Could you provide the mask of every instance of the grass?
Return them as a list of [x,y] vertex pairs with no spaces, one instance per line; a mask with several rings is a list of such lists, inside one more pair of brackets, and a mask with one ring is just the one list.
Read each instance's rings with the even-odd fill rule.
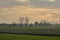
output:
[[24,35],[12,34],[0,34],[0,40],[60,40],[60,37],[47,36],[40,36],[28,35]]

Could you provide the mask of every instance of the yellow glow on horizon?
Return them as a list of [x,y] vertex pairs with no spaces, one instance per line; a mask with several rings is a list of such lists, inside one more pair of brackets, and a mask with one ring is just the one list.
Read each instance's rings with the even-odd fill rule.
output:
[[56,0],[49,0],[50,2],[54,2]]
[[27,2],[27,0],[17,0],[15,1],[23,2]]
[[[29,17],[31,21],[29,22],[33,22],[43,20],[47,20],[51,22],[54,21],[56,21],[56,19],[59,21],[60,19],[58,18],[59,19],[55,18],[53,17],[59,17],[58,16],[54,16],[58,14],[59,16],[60,11],[60,9],[56,9],[46,8],[34,8],[21,6],[14,6],[16,7],[6,8],[0,8],[0,12],[1,10],[0,14],[1,12],[0,17],[2,17],[4,19],[5,18],[7,19],[2,21],[2,18],[0,21],[3,22],[17,22],[19,17],[22,16],[28,16]],[[4,14],[4,15],[3,16],[3,14]],[[13,20],[10,20],[11,19]]]

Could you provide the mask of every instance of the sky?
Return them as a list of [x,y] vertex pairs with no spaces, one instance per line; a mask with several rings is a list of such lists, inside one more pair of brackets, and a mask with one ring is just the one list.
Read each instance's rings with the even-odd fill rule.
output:
[[13,23],[14,22],[19,23],[19,17],[23,17],[28,16],[30,19],[29,18],[30,22],[31,23],[32,23],[36,21],[41,22],[39,21],[45,20],[52,23],[56,22],[59,23],[60,21],[60,0],[0,0],[0,23]]

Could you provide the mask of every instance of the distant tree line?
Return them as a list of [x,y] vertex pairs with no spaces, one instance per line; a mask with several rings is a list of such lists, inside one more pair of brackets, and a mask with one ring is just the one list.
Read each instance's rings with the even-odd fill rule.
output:
[[11,27],[18,27],[16,26],[23,27],[35,27],[46,26],[60,26],[60,24],[55,23],[57,24],[52,24],[44,20],[40,22],[36,22],[38,21],[34,22],[34,25],[33,23],[29,23],[29,21],[30,21],[28,16],[24,17],[20,17],[19,20],[19,24],[16,24],[15,22],[11,24],[5,24],[7,23],[0,24],[0,26],[4,26],[2,25],[6,26]]

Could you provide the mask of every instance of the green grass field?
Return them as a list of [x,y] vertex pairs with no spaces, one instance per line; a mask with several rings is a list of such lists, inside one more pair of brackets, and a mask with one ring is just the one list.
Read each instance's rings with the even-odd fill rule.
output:
[[60,37],[47,36],[40,36],[28,35],[24,35],[12,34],[0,34],[0,40],[60,40]]

